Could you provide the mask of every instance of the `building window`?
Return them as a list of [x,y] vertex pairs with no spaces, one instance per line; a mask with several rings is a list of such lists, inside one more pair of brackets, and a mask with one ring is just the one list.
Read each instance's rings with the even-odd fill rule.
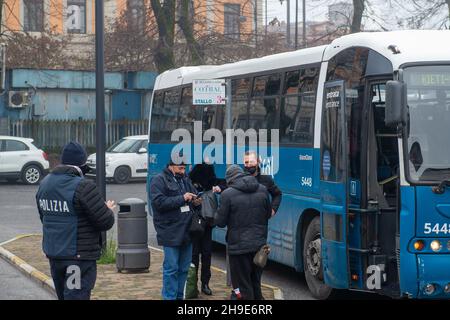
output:
[[127,17],[129,25],[133,30],[137,30],[144,31],[145,27],[145,8],[144,1],[142,0],[128,0],[127,3]]
[[44,4],[43,0],[24,0],[24,31],[37,32],[42,32],[44,28]]
[[226,3],[228,4],[224,4],[224,35],[232,39],[239,40],[240,38],[240,4],[232,4]]
[[67,16],[66,25],[68,33],[79,33],[83,34],[86,33],[86,0],[67,0]]

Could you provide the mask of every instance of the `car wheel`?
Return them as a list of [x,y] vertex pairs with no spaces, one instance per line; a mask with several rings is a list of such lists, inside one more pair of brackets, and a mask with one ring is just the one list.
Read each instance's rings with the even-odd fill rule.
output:
[[40,167],[36,165],[27,165],[22,171],[21,180],[26,184],[31,185],[35,185],[39,183],[42,177],[42,171]]
[[114,179],[115,183],[120,184],[124,184],[128,183],[131,177],[131,170],[129,169],[130,168],[125,166],[121,166],[117,168],[114,173]]
[[313,296],[318,299],[323,300],[331,298],[335,291],[324,283],[323,270],[323,266],[321,252],[320,217],[315,217],[310,223],[307,229],[305,236],[303,248],[303,257],[305,277],[308,287]]

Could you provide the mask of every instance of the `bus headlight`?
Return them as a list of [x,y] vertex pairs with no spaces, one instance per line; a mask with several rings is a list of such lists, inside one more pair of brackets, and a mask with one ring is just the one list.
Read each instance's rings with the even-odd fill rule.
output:
[[420,251],[424,249],[425,245],[423,241],[422,240],[418,240],[414,242],[414,248],[415,250]]
[[437,252],[441,250],[442,246],[440,242],[441,241],[435,240],[433,241],[432,241],[430,245],[431,249],[435,252]]
[[430,295],[432,295],[435,291],[435,285],[433,284],[427,284],[424,289],[425,294]]
[[448,283],[444,288],[444,292],[446,293],[450,293],[450,283]]

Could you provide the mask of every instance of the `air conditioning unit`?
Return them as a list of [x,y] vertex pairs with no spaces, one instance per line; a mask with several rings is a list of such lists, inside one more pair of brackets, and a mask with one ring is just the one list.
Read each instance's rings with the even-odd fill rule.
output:
[[12,108],[22,108],[28,106],[30,102],[30,97],[28,92],[26,91],[9,91],[9,107]]

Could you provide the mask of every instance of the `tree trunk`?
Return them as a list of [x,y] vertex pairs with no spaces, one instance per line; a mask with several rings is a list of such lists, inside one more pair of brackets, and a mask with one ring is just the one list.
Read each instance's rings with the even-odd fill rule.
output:
[[365,0],[353,0],[353,16],[351,28],[351,33],[361,32],[361,24],[363,13],[364,12]]
[[152,9],[155,16],[158,27],[158,44],[156,48],[155,59],[155,63],[159,73],[161,73],[175,66],[174,49],[175,12],[175,0],[165,0],[161,6],[160,0],[151,0]]
[[204,63],[204,53],[203,49],[200,45],[195,38],[194,33],[193,24],[194,26],[193,18],[189,11],[189,4],[192,0],[181,0],[181,10],[179,19],[178,24],[180,27],[186,40],[189,50],[191,56],[192,64],[197,65]]

